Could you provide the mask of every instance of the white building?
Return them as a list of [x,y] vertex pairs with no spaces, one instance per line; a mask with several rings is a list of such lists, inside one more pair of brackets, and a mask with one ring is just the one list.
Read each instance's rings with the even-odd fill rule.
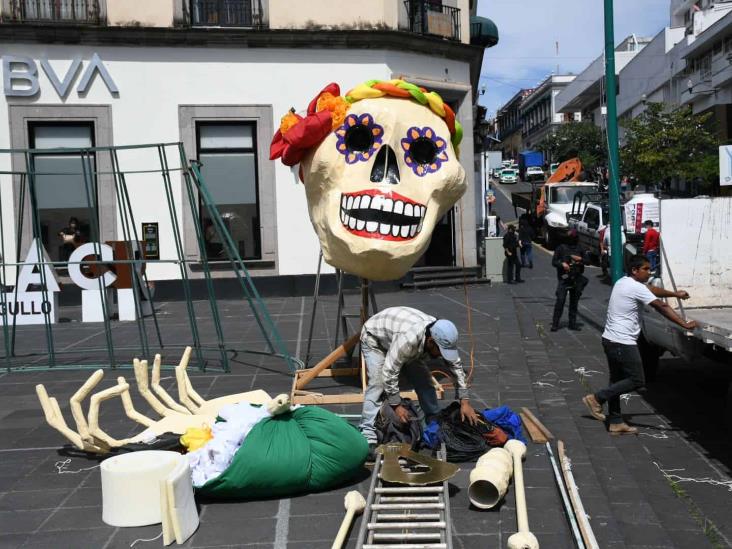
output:
[[[580,112],[582,120],[589,120],[600,127],[604,127],[605,105],[605,62],[604,55],[600,55],[569,84],[556,98],[556,108],[558,112],[566,114]],[[650,42],[651,38],[639,37],[631,34],[621,42],[615,49],[615,69],[617,74]],[[619,86],[622,91],[622,86],[620,82]]]
[[520,104],[520,115],[522,123],[522,138],[525,149],[533,149],[548,135],[554,132],[559,125],[581,117],[580,113],[563,114],[558,112],[556,106],[556,97],[577,77],[574,75],[550,75],[528,94]]
[[[402,78],[436,91],[453,107],[464,129],[461,161],[473,187],[473,104],[484,49],[492,39],[481,35],[480,18],[470,20],[476,6],[468,0],[438,2],[374,0],[366,3],[325,0],[292,1],[286,0],[232,0],[226,4],[199,0],[73,0],[48,9],[32,0],[2,0],[2,65],[5,91],[0,98],[0,149],[107,146],[183,141],[188,158],[203,160],[206,181],[222,212],[233,220],[229,228],[252,276],[314,274],[320,246],[309,220],[303,186],[293,184],[293,173],[279,162],[269,161],[269,144],[282,116],[292,107],[301,110],[328,82],[337,81],[343,92],[366,80]],[[54,260],[62,253],[56,236],[70,218],[87,212],[83,193],[55,192],[52,185],[38,185],[44,192],[38,199],[44,244]],[[460,204],[462,216],[449,216],[449,229],[433,242],[448,262],[464,256],[468,265],[476,265],[476,193],[467,191]],[[141,222],[159,222],[161,259],[175,258],[174,243],[162,187],[131,186],[131,200]],[[19,179],[4,175],[0,176],[6,257],[23,256],[29,244],[30,230],[23,231],[20,251],[15,249]],[[96,180],[102,240],[121,240],[121,224],[111,179],[100,174]],[[183,223],[182,239],[187,260],[198,260],[194,225]],[[177,265],[160,264],[148,272],[152,279],[177,278]],[[188,201],[178,173],[173,174],[173,195],[180,212]],[[37,162],[59,170],[65,159],[51,154],[38,156]],[[19,169],[19,160],[7,154],[0,156],[1,171]]]

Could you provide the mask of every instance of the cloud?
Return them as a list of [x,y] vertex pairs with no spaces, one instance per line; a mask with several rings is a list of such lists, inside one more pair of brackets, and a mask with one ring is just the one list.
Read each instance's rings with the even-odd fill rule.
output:
[[[486,91],[479,102],[486,106],[490,116],[520,89],[533,87],[553,72],[578,74],[604,51],[604,13],[602,0],[492,0],[479,3],[478,13],[493,20],[499,29],[499,44],[485,51],[480,84]],[[634,32],[638,36],[654,36],[670,23],[669,0],[614,0],[615,44]]]

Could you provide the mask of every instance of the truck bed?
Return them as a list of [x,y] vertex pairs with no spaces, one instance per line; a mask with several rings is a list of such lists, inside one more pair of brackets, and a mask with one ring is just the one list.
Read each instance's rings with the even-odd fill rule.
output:
[[528,212],[532,210],[532,192],[512,192],[511,195],[512,201],[512,205],[516,208],[521,208]]
[[700,325],[701,336],[704,341],[732,351],[732,308],[699,308],[685,309],[686,317],[697,321]]

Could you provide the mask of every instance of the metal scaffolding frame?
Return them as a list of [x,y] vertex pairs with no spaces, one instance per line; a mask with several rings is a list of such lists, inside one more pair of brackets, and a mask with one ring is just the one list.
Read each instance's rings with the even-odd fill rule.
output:
[[[159,143],[155,144],[74,149],[0,149],[0,162],[9,158],[2,166],[13,166],[8,170],[0,170],[0,185],[10,177],[17,194],[15,229],[15,261],[7,261],[4,210],[4,198],[0,192],[0,318],[3,344],[0,348],[0,363],[6,371],[58,369],[114,368],[130,366],[132,352],[148,359],[154,353],[153,348],[177,349],[192,345],[194,360],[202,371],[208,366],[205,356],[213,353],[223,371],[230,371],[229,357],[237,352],[273,356],[283,359],[292,373],[303,364],[289,354],[202,177],[199,162],[188,162],[182,143]],[[77,263],[87,269],[96,269],[96,274],[126,263],[131,271],[136,321],[138,343],[134,346],[115,345],[109,299],[101,276],[96,277],[102,308],[105,346],[84,348],[77,345],[71,350],[59,348],[49,307],[43,307],[45,346],[25,354],[17,353],[16,338],[25,327],[16,325],[18,287],[17,282],[22,264],[23,234],[28,232],[29,223],[38,263],[34,264],[40,275],[43,304],[50,302],[45,266],[66,268]],[[99,176],[111,177],[116,201],[117,223],[124,243],[142,243],[127,178],[143,174],[147,184],[161,185],[164,192],[175,250],[175,259],[146,259],[142,253],[131,259],[102,260],[98,181]],[[89,224],[89,240],[93,243],[96,259],[74,262],[49,260],[44,254],[38,196],[38,176],[79,176],[83,181]],[[236,347],[226,341],[208,257],[199,204],[211,220],[231,269],[228,274],[237,280],[241,292],[239,297],[247,302],[266,343],[265,351]],[[152,314],[146,319],[140,288],[151,288],[143,265],[171,263],[178,266],[190,336],[188,341],[166,341],[162,333],[152,292],[146,294]],[[215,334],[213,341],[203,341],[198,325],[194,308],[190,267],[192,263],[200,264]],[[35,170],[34,156],[49,153],[72,155],[80,159],[80,173],[42,173]],[[192,221],[199,258],[187,259],[183,241],[182,220],[186,214]],[[127,153],[157,157],[156,166],[136,166],[132,169],[122,168],[119,155]],[[73,356],[106,355],[107,364],[73,363]],[[174,176],[178,171],[184,204],[176,204]],[[16,314],[11,315],[5,293],[10,288],[15,301]],[[59,360],[64,355],[72,355],[70,363]],[[111,166],[111,171],[100,171],[99,165]],[[32,366],[18,362],[36,359]],[[99,158],[109,155],[106,163],[99,162]],[[45,354],[46,364],[38,364]],[[161,208],[160,221],[166,215]],[[31,220],[25,219],[27,209]]]

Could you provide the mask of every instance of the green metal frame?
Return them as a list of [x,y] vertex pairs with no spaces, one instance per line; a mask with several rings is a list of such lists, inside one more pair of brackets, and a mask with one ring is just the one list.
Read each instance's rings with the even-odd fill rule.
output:
[[[52,369],[126,368],[131,364],[131,352],[149,358],[154,352],[150,339],[154,336],[156,348],[182,348],[189,345],[194,348],[194,361],[202,371],[206,369],[205,352],[215,352],[224,371],[230,371],[229,355],[238,352],[279,357],[285,361],[290,372],[303,367],[301,362],[290,355],[227,229],[202,176],[197,162],[188,163],[182,143],[161,143],[157,144],[76,149],[0,149],[0,155],[15,155],[16,160],[22,158],[23,170],[0,171],[0,177],[12,177],[18,192],[15,262],[7,262],[5,223],[3,217],[3,202],[0,194],[0,299],[3,313],[2,331],[4,356],[0,356],[6,371],[34,371]],[[24,231],[26,200],[30,203],[31,230],[39,260],[37,267],[41,277],[43,302],[49,299],[44,265],[69,267],[69,262],[45,262],[41,241],[42,233],[37,194],[37,177],[43,175],[62,175],[35,172],[34,154],[54,152],[80,156],[81,166],[79,176],[83,179],[91,240],[95,245],[96,257],[100,259],[101,232],[98,201],[97,178],[102,175],[111,176],[122,241],[141,243],[127,180],[131,174],[158,174],[166,199],[167,210],[175,246],[175,259],[147,259],[141,256],[126,260],[78,262],[85,265],[131,264],[139,346],[115,346],[114,336],[115,323],[109,319],[110,304],[100,276],[98,282],[102,301],[105,347],[75,348],[71,351],[58,348],[49,311],[44,309],[45,350],[40,348],[29,354],[17,353],[16,334],[26,326],[16,326],[15,317],[9,314],[5,292],[9,285],[8,271],[13,269],[16,281],[21,268],[22,238]],[[230,275],[237,280],[241,289],[241,298],[247,302],[268,345],[265,351],[234,347],[226,343],[205,243],[198,206],[199,199],[213,222],[231,267]],[[173,263],[178,265],[191,341],[164,341],[153,299],[149,296],[152,314],[149,318],[145,317],[138,287],[151,287],[142,264]],[[189,265],[200,262],[215,334],[214,341],[203,341],[196,319]],[[179,208],[175,200],[176,184],[173,179],[174,172],[180,172],[182,194],[187,198],[187,212],[181,209],[180,213],[191,218],[200,259],[186,259]],[[118,153],[137,149],[146,150],[157,157],[157,166],[123,171]],[[59,364],[59,355],[81,355],[85,353],[105,353],[109,364]],[[108,155],[111,172],[98,171],[101,155]],[[36,358],[35,363],[20,365],[16,363],[27,358]],[[179,166],[170,167],[169,157],[179,160]],[[148,333],[148,325],[151,321],[154,329],[152,334]],[[37,364],[45,356],[46,364]],[[13,289],[17,298],[18,286]]]

